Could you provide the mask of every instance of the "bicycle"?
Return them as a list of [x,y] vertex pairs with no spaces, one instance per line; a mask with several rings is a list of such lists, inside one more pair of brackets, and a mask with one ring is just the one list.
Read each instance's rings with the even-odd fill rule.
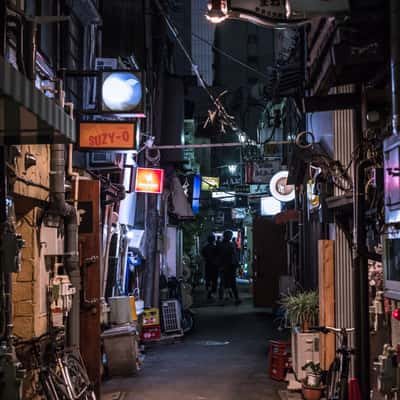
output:
[[325,334],[331,332],[338,336],[340,344],[336,351],[336,356],[329,368],[327,376],[327,400],[348,400],[348,383],[350,367],[351,357],[354,353],[354,350],[348,346],[348,334],[354,331],[354,328],[336,328],[327,326],[325,327],[319,327],[315,329]]
[[59,400],[68,399],[68,395],[65,386],[61,386],[59,380],[58,376],[50,365],[47,358],[47,344],[45,353],[42,350],[43,345],[45,345],[45,340],[49,340],[49,336],[47,333],[30,340],[21,340],[16,342],[15,345],[18,353],[18,349],[23,346],[30,346],[29,352],[31,355],[31,364],[29,369],[38,371],[38,376],[39,380],[35,384],[35,392],[45,396],[45,398],[51,400]]
[[[37,387],[38,392],[44,395],[47,400],[97,400],[93,390],[83,362],[79,352],[64,349],[64,333],[62,329],[57,331],[47,335],[47,333],[31,340],[17,342],[15,346],[30,345],[33,363],[32,367],[39,371],[39,387]],[[46,348],[42,351],[43,343]]]

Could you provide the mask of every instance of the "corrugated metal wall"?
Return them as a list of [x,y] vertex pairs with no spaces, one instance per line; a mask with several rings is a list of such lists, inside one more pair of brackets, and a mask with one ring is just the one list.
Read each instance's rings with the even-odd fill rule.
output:
[[[351,160],[354,149],[354,117],[355,119],[354,110],[337,110],[333,112],[334,151],[334,159],[340,161],[344,167],[348,166]],[[336,94],[353,93],[353,85],[347,85],[339,88],[335,88],[334,93]],[[343,195],[344,191],[335,186],[334,196],[339,196]],[[352,179],[353,177],[353,172],[351,167],[348,172]]]
[[[336,294],[335,317],[337,327],[354,327],[354,317],[353,308],[354,304],[353,293],[352,260],[351,248],[345,235],[338,225],[335,224],[335,292]],[[354,130],[355,126],[354,119],[355,117],[354,110],[338,110],[333,112],[334,150],[334,159],[341,161],[342,165],[346,167],[350,162],[354,148]],[[335,89],[335,93],[350,93],[354,90],[352,85],[349,85]],[[335,187],[334,196],[343,196],[345,192],[339,188]],[[351,167],[349,173],[353,179]]]

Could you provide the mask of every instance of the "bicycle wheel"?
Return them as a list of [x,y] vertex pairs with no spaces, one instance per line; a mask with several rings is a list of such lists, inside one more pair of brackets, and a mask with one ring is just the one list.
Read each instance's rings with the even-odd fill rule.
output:
[[91,385],[86,369],[80,359],[80,357],[71,353],[67,353],[63,358],[63,363],[66,376],[74,397],[74,398],[79,399],[87,392],[89,392],[90,386]]
[[53,370],[51,369],[47,371],[47,375],[41,379],[41,383],[46,395],[46,399],[51,400],[70,400],[70,398],[66,385],[65,381]]
[[327,384],[327,399],[330,400],[341,400],[340,395],[341,388],[340,387],[340,360],[337,356],[330,366],[329,371],[328,369]]
[[83,400],[96,400],[96,396],[93,390],[87,390],[83,395],[81,398]]

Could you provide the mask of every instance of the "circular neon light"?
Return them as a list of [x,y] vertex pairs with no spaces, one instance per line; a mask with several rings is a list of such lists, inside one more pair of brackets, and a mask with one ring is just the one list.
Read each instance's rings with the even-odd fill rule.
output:
[[287,185],[288,171],[280,171],[274,175],[271,179],[270,184],[270,191],[272,196],[276,199],[282,202],[288,202],[294,200],[295,196],[295,189],[294,185]]
[[136,108],[140,103],[142,96],[142,88],[140,80],[133,74],[129,72],[115,72],[107,76],[102,85],[102,97],[104,105],[111,111],[130,111]]

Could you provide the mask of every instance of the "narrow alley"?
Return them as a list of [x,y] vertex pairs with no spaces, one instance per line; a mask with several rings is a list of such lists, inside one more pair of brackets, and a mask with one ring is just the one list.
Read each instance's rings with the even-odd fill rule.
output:
[[248,296],[240,306],[231,305],[221,306],[220,305],[196,308],[196,325],[193,332],[182,341],[171,344],[159,344],[147,350],[144,367],[137,376],[121,379],[113,379],[103,384],[103,395],[105,400],[160,400],[234,400],[238,399],[255,400],[279,400],[278,391],[283,385],[268,378],[268,363],[267,352],[269,339],[279,339],[280,333],[272,328],[272,315],[265,309],[252,307],[252,299]]
[[400,0],[0,0],[0,400],[400,400]]

